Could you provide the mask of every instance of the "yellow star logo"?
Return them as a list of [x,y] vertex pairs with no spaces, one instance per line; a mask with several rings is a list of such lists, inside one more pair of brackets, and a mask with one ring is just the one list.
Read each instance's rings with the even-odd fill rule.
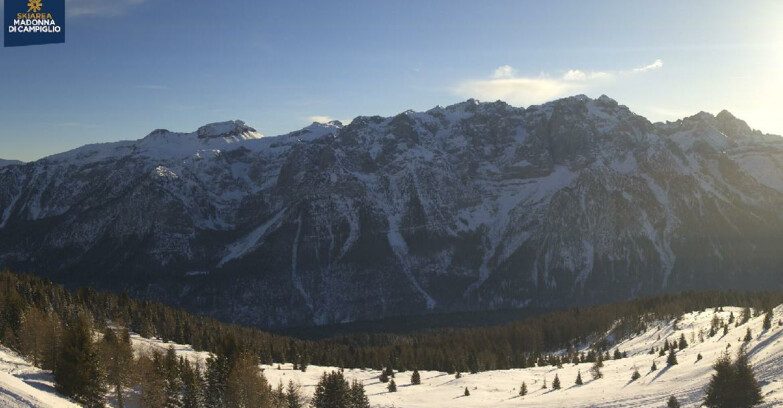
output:
[[37,12],[41,10],[42,6],[42,0],[29,0],[27,4],[29,8],[27,12]]

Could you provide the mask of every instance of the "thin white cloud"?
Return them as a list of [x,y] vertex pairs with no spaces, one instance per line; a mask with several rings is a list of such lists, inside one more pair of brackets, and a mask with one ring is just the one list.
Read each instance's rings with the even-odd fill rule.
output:
[[499,79],[504,78],[513,78],[515,75],[516,71],[512,66],[508,65],[504,65],[499,67],[494,71],[493,78]]
[[327,116],[321,116],[315,115],[317,116],[311,116],[307,118],[312,122],[321,123],[327,123],[333,120],[333,119]]
[[610,73],[601,71],[597,71],[586,73],[580,70],[573,70],[573,69],[566,72],[563,76],[563,80],[568,81],[580,81],[589,80],[610,79],[613,75]]
[[113,17],[125,14],[132,7],[145,3],[148,0],[66,0],[65,6],[67,17],[71,18],[76,17]]
[[641,67],[635,68],[631,71],[638,73],[650,71],[659,69],[663,67],[663,63],[661,59],[657,59],[652,63]]
[[497,79],[470,81],[464,82],[457,87],[456,93],[465,97],[474,97],[480,100],[502,100],[513,104],[524,105],[535,104],[545,102],[576,91],[580,88],[580,85],[574,82],[545,78],[503,78]]
[[583,80],[587,78],[587,75],[583,72],[579,70],[570,70],[566,72],[566,73],[563,77],[564,80],[569,81],[576,81]]
[[312,122],[325,124],[336,120],[340,122],[341,124],[345,126],[351,123],[353,119],[347,118],[349,119],[337,119],[327,116],[318,115],[314,116],[310,116],[306,118]]
[[[516,69],[509,65],[504,65],[497,68],[489,79],[470,80],[464,81],[456,86],[454,93],[463,97],[476,98],[480,100],[501,100],[518,105],[525,105],[542,103],[561,97],[580,92],[584,92],[597,85],[613,79],[619,74],[629,71],[593,71],[587,72],[577,69],[571,69],[555,79],[544,74],[538,77],[521,77],[516,75]],[[660,59],[649,65],[635,69],[631,72],[644,72],[660,68],[664,65]]]

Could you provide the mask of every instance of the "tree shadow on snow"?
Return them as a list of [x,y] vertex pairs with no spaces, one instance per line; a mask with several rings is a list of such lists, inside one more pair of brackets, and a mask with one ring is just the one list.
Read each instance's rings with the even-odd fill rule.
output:
[[650,383],[655,382],[658,378],[666,373],[672,366],[668,366],[668,365],[662,368],[663,369],[658,370],[658,372],[653,378],[650,382]]
[[[749,351],[748,349],[748,355],[752,357],[761,350],[768,346],[768,345],[773,343],[777,340],[783,335],[783,331],[779,331],[769,336],[765,339],[757,342]],[[757,339],[757,341],[759,337],[770,330],[765,330]]]
[[59,394],[52,385],[49,384],[52,380],[51,374],[47,373],[30,373],[26,374],[22,374],[15,376],[28,385],[38,390],[45,392],[59,395]]

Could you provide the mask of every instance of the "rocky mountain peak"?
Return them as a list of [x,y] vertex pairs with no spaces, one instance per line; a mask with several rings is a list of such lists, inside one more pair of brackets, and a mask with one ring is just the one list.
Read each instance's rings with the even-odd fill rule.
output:
[[601,103],[601,104],[613,106],[617,106],[618,102],[614,99],[604,94],[602,94],[598,99],[597,97],[596,101]]
[[211,123],[199,128],[196,133],[199,139],[206,139],[236,137],[247,134],[253,133],[257,133],[255,129],[247,125],[242,120],[230,120],[230,121]]
[[722,110],[715,118],[719,128],[726,136],[734,138],[740,138],[749,137],[753,132],[749,125],[744,121],[737,118],[727,110]]

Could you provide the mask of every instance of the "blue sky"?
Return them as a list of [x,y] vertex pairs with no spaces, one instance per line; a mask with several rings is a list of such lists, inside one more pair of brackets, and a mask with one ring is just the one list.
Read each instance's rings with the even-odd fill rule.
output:
[[0,157],[31,160],[89,143],[141,138],[156,127],[189,132],[206,123],[241,118],[268,136],[299,129],[316,119],[349,119],[359,115],[392,115],[408,109],[423,110],[475,97],[480,100],[503,99],[519,107],[573,94],[608,95],[653,120],[672,120],[704,110],[715,113],[725,108],[762,131],[783,135],[783,1],[724,2],[716,1],[597,2],[573,1],[371,1],[337,2],[262,1],[66,0],[67,28],[65,44],[0,49]]

